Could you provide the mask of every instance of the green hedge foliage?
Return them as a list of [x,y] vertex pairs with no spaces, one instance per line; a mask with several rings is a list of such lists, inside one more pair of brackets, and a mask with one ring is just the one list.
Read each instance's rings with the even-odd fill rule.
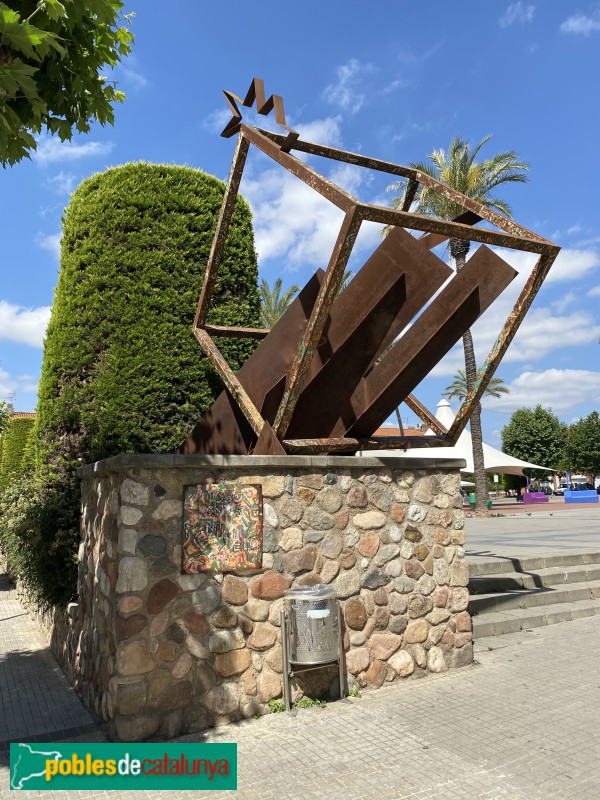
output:
[[20,478],[0,492],[0,547],[8,562],[10,573],[22,582],[32,600],[42,606],[65,603],[76,598],[77,570],[77,551],[79,540],[79,511],[80,495],[78,481],[73,477],[70,482],[52,483],[42,483],[34,478]]
[[[13,571],[41,603],[62,603],[72,598],[76,588],[76,555],[79,542],[80,491],[76,473],[78,465],[121,453],[142,452],[166,453],[175,451],[223,387],[190,331],[225,185],[214,177],[192,168],[138,163],[109,169],[84,181],[73,196],[64,216],[60,274],[45,342],[34,443],[25,456],[36,450],[36,481],[16,483],[0,494],[0,543]],[[250,211],[246,202],[238,196],[215,290],[210,323],[259,326],[258,274]],[[250,340],[222,339],[216,342],[234,369],[240,368],[256,344]]]
[[17,480],[31,465],[30,459],[26,457],[26,453],[31,452],[30,441],[33,437],[34,418],[28,417],[17,417],[11,416],[1,436],[2,444],[0,459],[0,487],[5,487]]
[[[114,168],[85,180],[73,195],[64,219],[60,273],[45,344],[37,419],[40,464],[49,465],[58,476],[75,463],[85,463],[120,453],[143,452],[174,452],[223,387],[190,331],[225,185],[214,177],[192,168],[138,163]],[[237,202],[214,295],[211,323],[255,326],[259,324],[258,278],[250,209],[240,196]],[[238,369],[256,344],[244,339],[223,339],[217,343],[233,368]]]

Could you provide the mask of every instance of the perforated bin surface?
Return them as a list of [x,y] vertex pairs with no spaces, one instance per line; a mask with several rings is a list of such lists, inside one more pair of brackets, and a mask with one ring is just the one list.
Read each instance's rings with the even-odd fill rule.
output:
[[291,646],[290,659],[292,663],[311,664],[317,664],[336,660],[338,656],[338,648],[339,634],[337,609],[335,597],[307,599],[301,599],[295,597],[287,599],[290,605],[290,630]]

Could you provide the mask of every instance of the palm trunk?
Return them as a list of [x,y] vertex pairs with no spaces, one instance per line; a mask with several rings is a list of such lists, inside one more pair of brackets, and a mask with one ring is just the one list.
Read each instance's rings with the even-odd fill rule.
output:
[[[483,448],[483,440],[481,424],[481,407],[478,402],[473,410],[470,420],[470,430],[471,434],[475,484],[476,502],[476,514],[481,515],[487,515],[488,487],[487,474],[485,470]],[[471,388],[476,378],[477,368],[471,331],[467,330],[463,337],[463,344],[465,363],[465,371],[467,382],[467,389]],[[461,270],[465,263],[471,242],[464,240],[450,239],[450,251],[455,262],[457,273]]]

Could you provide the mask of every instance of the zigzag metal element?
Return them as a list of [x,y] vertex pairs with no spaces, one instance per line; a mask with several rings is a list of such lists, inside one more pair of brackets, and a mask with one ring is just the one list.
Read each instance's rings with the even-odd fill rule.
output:
[[231,119],[221,133],[222,137],[229,138],[239,132],[243,116],[237,104],[238,103],[246,107],[252,107],[256,101],[257,112],[262,115],[267,115],[274,109],[276,123],[288,131],[288,135],[281,147],[282,151],[289,152],[299,137],[298,132],[286,125],[286,121],[283,100],[281,96],[272,94],[267,100],[265,96],[264,82],[261,78],[254,77],[244,99],[226,90],[223,91],[232,115]]

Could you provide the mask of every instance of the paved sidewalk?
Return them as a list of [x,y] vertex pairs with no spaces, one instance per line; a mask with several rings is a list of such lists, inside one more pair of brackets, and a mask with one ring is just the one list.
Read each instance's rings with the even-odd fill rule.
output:
[[44,635],[29,617],[20,603],[12,585],[4,574],[0,574],[0,759],[5,758],[10,741],[51,741],[96,730],[93,720],[82,704],[54,659]]
[[[328,704],[326,710],[303,710],[293,719],[284,714],[271,715],[184,739],[188,741],[237,741],[239,755],[239,791],[210,794],[216,800],[235,797],[244,800],[371,800],[460,800],[560,800],[597,800],[600,796],[600,742],[598,718],[600,707],[600,617],[593,617],[478,643],[478,665],[419,680],[401,682],[347,701]],[[42,732],[53,740],[67,740],[68,729],[89,723],[89,718],[51,660],[42,640],[6,586],[0,594],[0,644],[11,649],[0,657],[3,702],[7,691],[7,675],[13,682],[6,709],[17,718],[15,739]],[[72,800],[75,796],[89,799],[115,797],[134,800],[150,800],[198,798],[194,792],[87,792],[74,794],[48,791],[15,793],[20,800]],[[9,799],[7,753],[0,760],[0,798]],[[103,740],[100,732],[77,735],[78,741]]]

